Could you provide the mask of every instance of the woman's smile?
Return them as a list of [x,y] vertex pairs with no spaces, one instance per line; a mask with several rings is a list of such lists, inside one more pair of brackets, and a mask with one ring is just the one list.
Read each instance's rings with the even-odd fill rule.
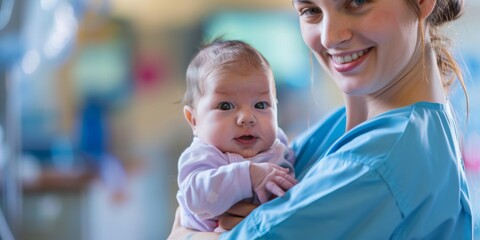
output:
[[354,69],[355,68],[365,60],[371,48],[370,48],[362,50],[351,53],[345,54],[329,55],[332,60],[332,64],[336,71],[340,73],[343,73],[348,72]]

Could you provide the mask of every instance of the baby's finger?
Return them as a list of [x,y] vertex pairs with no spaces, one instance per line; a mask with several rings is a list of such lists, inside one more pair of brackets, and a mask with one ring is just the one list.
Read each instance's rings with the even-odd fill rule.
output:
[[296,184],[299,182],[292,176],[287,174],[287,176],[284,176],[286,177],[284,178],[290,182],[295,185]]
[[277,196],[283,196],[285,193],[276,183],[272,181],[268,181],[265,186],[266,189],[273,194]]
[[289,170],[290,169],[286,168],[273,164],[274,169],[278,170],[282,172],[289,172]]
[[271,180],[273,181],[280,187],[285,191],[289,190],[291,188],[296,185],[296,182],[292,182],[291,179],[283,177],[284,176],[276,176]]
[[288,190],[294,186],[295,184],[289,181],[289,180],[279,176],[275,176],[275,177],[271,179],[275,182],[275,184],[285,191]]
[[285,180],[290,182],[290,183],[294,185],[298,183],[298,181],[292,176],[286,173],[282,172],[277,172],[275,175],[285,179]]
[[[257,196],[260,202],[263,203],[267,202],[268,200],[268,195],[266,191],[264,190],[259,190],[261,191],[256,191]],[[265,188],[267,188],[267,191],[268,189],[266,185]],[[267,184],[268,186],[268,183]]]

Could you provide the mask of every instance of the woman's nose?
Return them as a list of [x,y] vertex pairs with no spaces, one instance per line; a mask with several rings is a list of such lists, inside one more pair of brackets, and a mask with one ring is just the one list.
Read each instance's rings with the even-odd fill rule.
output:
[[348,20],[339,13],[332,15],[325,15],[320,27],[321,42],[324,47],[328,49],[333,49],[339,47],[340,44],[346,42],[352,38],[352,34],[351,27],[348,23],[352,20]]
[[238,125],[243,127],[245,126],[250,127],[256,124],[256,118],[254,112],[250,110],[243,110],[238,112],[237,123]]

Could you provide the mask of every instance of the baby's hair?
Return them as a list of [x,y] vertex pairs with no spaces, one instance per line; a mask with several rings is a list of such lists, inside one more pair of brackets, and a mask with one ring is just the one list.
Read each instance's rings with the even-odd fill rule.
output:
[[263,55],[250,45],[242,41],[236,40],[223,40],[220,38],[213,39],[213,41],[203,45],[191,61],[187,68],[186,75],[186,88],[187,88],[182,101],[184,105],[194,107],[196,99],[204,94],[204,84],[209,75],[218,71],[226,69],[231,70],[238,70],[239,66],[246,66],[267,72],[271,71],[270,65]]

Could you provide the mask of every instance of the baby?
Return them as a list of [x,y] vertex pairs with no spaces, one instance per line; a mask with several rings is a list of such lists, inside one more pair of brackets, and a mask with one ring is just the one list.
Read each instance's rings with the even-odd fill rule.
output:
[[223,41],[217,39],[200,50],[190,63],[187,70],[187,88],[184,98],[184,115],[194,133],[193,143],[180,155],[178,180],[179,188],[177,196],[182,215],[181,222],[184,227],[204,231],[222,230],[218,226],[218,216],[224,213],[237,202],[246,199],[255,203],[263,203],[277,196],[283,196],[285,192],[296,184],[293,170],[294,156],[288,145],[286,136],[277,125],[277,114],[275,84],[272,71],[268,62],[259,52],[249,45],[240,41]]

